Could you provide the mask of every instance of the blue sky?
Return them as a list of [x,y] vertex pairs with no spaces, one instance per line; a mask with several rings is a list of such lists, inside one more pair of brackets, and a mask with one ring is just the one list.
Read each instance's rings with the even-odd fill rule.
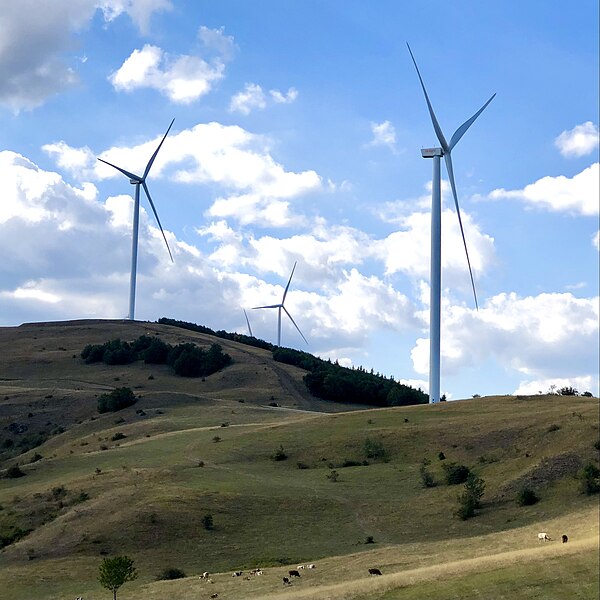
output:
[[[147,180],[175,258],[172,264],[147,204],[142,202],[136,318],[152,320],[165,316],[246,333],[243,308],[279,302],[294,262],[299,262],[285,303],[310,344],[284,319],[282,343],[351,365],[361,365],[427,389],[428,358],[430,161],[421,159],[420,150],[437,142],[406,44],[410,42],[446,138],[494,93],[498,95],[453,151],[454,169],[480,305],[476,312],[453,203],[443,170],[442,390],[454,399],[487,394],[534,393],[569,384],[598,394],[598,4],[590,0],[575,3],[521,2],[274,1],[88,0],[4,0],[0,6],[0,211],[0,326],[57,319],[122,318],[127,314],[133,189],[124,176],[95,160],[99,157],[140,173],[173,117],[174,125]],[[276,342],[276,311],[248,311],[255,335]]]

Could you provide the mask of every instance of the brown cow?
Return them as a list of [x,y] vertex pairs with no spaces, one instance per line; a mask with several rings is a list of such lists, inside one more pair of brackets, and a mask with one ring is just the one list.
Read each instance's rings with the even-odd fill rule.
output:
[[300,577],[300,574],[298,570],[289,570],[289,572],[288,572],[290,577]]
[[568,536],[564,534],[562,536],[562,543],[567,543],[568,541]]

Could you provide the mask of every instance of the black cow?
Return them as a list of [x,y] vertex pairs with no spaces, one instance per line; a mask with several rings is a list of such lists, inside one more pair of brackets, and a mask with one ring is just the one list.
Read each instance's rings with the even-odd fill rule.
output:
[[282,580],[284,585],[290,585],[290,581],[288,577],[283,577]]
[[377,568],[370,568],[368,569],[369,575],[373,575],[377,576],[378,575],[382,575],[381,571]]
[[292,577],[300,577],[300,574],[298,570],[289,570],[289,576]]
[[567,543],[568,541],[568,536],[563,534],[562,537],[562,543]]

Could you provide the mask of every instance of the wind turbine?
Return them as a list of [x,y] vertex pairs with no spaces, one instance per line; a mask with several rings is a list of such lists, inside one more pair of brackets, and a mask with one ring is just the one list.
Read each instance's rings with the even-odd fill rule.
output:
[[295,262],[290,276],[287,284],[285,288],[281,303],[272,305],[253,307],[253,309],[257,309],[278,308],[278,327],[277,346],[281,348],[281,314],[282,310],[286,313],[289,318],[306,343],[309,344],[305,337],[302,333],[292,317],[284,305],[285,299],[294,273],[297,263]]
[[247,313],[245,309],[243,309],[243,310],[247,324],[248,329],[250,338],[251,337],[253,337],[252,329],[251,328]]
[[497,94],[494,93],[490,98],[476,113],[456,130],[448,143],[445,138],[436,117],[415,59],[409,45],[407,44],[410,54],[418,75],[435,132],[441,147],[422,149],[422,158],[433,158],[432,204],[431,225],[430,302],[430,360],[429,387],[430,403],[440,402],[440,360],[441,298],[441,184],[440,157],[444,158],[453,196],[466,255],[476,308],[478,309],[478,304],[473,275],[464,232],[458,200],[451,156],[451,151],[470,127]]
[[173,119],[161,141],[148,162],[142,176],[136,175],[100,158],[98,160],[114,168],[129,178],[131,184],[135,186],[135,196],[133,216],[132,252],[131,261],[129,308],[128,319],[134,320],[136,283],[139,222],[140,196],[140,186],[143,187],[163,237],[172,262],[173,258],[163,229],[154,204],[152,200],[146,183],[146,179],[156,157],[174,122]]

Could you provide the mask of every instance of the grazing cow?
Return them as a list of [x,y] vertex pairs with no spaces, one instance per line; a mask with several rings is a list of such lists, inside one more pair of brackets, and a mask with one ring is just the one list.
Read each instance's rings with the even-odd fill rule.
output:
[[284,585],[291,585],[290,581],[288,577],[283,577],[282,580]]
[[259,576],[263,575],[263,570],[261,569],[257,569],[254,574],[257,576]]
[[562,543],[567,543],[568,541],[568,536],[564,534],[562,536]]
[[305,566],[303,565],[298,565],[297,568],[297,570],[301,570],[305,569]]
[[311,563],[312,564],[310,564],[306,567],[309,569],[315,569],[316,567],[316,565]]
[[209,572],[203,572],[203,574],[198,578],[208,580],[209,578]]
[[299,574],[298,570],[289,570],[288,572],[290,577],[300,577],[300,572]]
[[547,533],[543,532],[539,533],[538,534],[538,541],[545,541],[550,540],[550,538]]
[[377,568],[370,568],[368,569],[369,575],[375,576],[382,575],[381,571]]
[[211,595],[210,598],[213,599],[219,598],[218,597],[218,593],[215,593]]
[[242,571],[236,571],[232,573],[232,577],[238,577],[242,575]]

